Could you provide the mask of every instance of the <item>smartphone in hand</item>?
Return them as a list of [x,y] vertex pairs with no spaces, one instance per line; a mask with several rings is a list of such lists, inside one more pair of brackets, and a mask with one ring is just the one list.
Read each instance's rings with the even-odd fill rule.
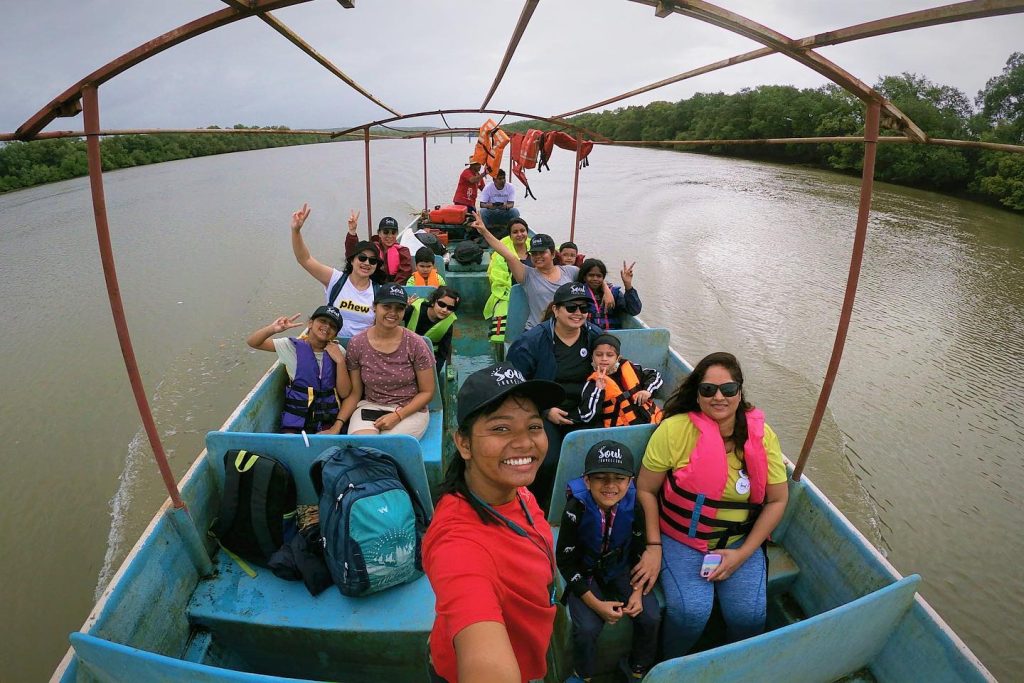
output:
[[361,411],[362,420],[369,422],[373,422],[388,414],[392,413],[394,411],[385,410],[362,408]]
[[700,571],[700,577],[707,578],[722,563],[722,556],[716,553],[712,553],[704,556],[702,565]]

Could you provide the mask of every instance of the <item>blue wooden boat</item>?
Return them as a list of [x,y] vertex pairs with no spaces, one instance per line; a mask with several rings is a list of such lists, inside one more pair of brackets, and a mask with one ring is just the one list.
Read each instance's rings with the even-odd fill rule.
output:
[[[374,127],[412,118],[466,112],[542,120],[598,142],[613,144],[564,118],[487,109],[538,3],[527,0],[489,93],[479,108],[400,114],[371,95],[269,13],[307,0],[252,0],[234,3],[166,33],[109,62],[67,89],[0,141],[86,136],[97,235],[113,316],[144,427],[172,498],[159,510],[104,591],[53,676],[56,681],[422,681],[426,670],[426,641],[433,619],[434,596],[425,578],[365,598],[349,598],[332,589],[313,599],[301,584],[280,580],[265,569],[249,577],[205,535],[217,510],[224,479],[221,455],[229,448],[244,448],[286,460],[297,475],[300,502],[314,503],[312,484],[301,475],[324,448],[347,443],[371,444],[396,456],[426,507],[434,500],[444,463],[451,457],[455,398],[460,381],[504,352],[487,342],[487,323],[479,317],[489,291],[483,268],[447,268],[446,279],[464,295],[452,359],[430,405],[430,426],[422,441],[406,436],[300,436],[275,434],[285,383],[285,369],[274,364],[220,427],[207,435],[206,446],[175,488],[134,358],[116,277],[102,184],[101,136],[154,132],[100,128],[99,88],[124,71],[177,44],[236,21],[258,16],[356,91],[396,116],[335,133],[336,137],[359,131],[367,146],[367,222],[370,218],[369,143]],[[991,681],[991,674],[916,592],[920,578],[900,575],[809,481],[790,482],[790,502],[770,550],[768,633],[724,646],[710,627],[697,653],[657,665],[647,681]],[[658,18],[679,13],[753,39],[764,47],[571,112],[588,111],[691,76],[781,52],[832,80],[866,104],[864,137],[804,139],[800,141],[864,144],[864,171],[851,270],[833,357],[796,472],[800,471],[835,376],[856,288],[856,275],[870,208],[873,170],[881,118],[911,142],[1024,152],[1024,148],[976,141],[933,140],[890,102],[817,52],[814,48],[927,26],[1024,11],[1024,0],[976,0],[908,13],[795,40],[707,2],[636,1],[653,7]],[[692,369],[672,347],[669,333],[632,318],[619,333],[624,354],[646,366],[659,368],[666,379],[660,400]],[[555,485],[556,494],[582,467],[583,453],[598,440],[612,436],[642,453],[652,427],[630,427],[573,432],[564,442]],[[551,643],[547,681],[562,681],[570,670],[567,616],[560,611]],[[603,632],[601,671],[609,675],[628,644],[629,626],[625,621]],[[516,286],[510,302],[509,330],[522,329],[526,302]],[[42,131],[57,119],[85,111],[83,131]],[[550,522],[558,524],[562,496],[554,494]],[[751,141],[715,139],[714,145],[746,144]],[[576,198],[574,189],[570,238],[574,229]],[[409,135],[423,139],[425,155],[427,131]],[[761,140],[765,144],[785,144],[787,140]],[[350,10],[354,0],[338,0]],[[447,134],[469,132],[449,127]]]
[[[80,631],[70,635],[71,648],[54,677],[61,681],[270,681],[274,680],[423,681],[426,669],[426,639],[433,621],[433,595],[426,578],[364,598],[347,598],[332,588],[314,599],[300,582],[284,581],[263,568],[252,578],[210,541],[190,535],[175,510],[165,503],[125,561]],[[648,681],[888,681],[993,681],[981,663],[916,593],[919,576],[902,577],[807,479],[790,484],[790,505],[770,547],[769,632],[759,637],[720,647],[712,638],[704,651],[661,664],[649,673]],[[285,460],[296,474],[300,502],[316,501],[311,482],[303,475],[315,457],[327,447],[344,443],[369,444],[395,454],[428,508],[452,447],[449,439],[456,388],[468,373],[493,361],[496,348],[486,340],[487,322],[478,317],[489,290],[485,273],[447,271],[444,277],[464,295],[452,361],[430,407],[430,427],[421,442],[407,436],[308,436],[276,434],[286,376],[282,366],[275,363],[219,429],[207,435],[206,446],[180,484],[195,528],[208,529],[217,510],[223,481],[222,456],[227,449],[244,448]],[[650,328],[634,317],[618,334],[626,357],[664,372],[666,387],[674,387],[692,368],[671,346],[668,330]],[[565,438],[554,491],[580,472],[587,448],[603,438],[616,438],[642,453],[653,426],[576,431]],[[560,613],[549,653],[549,681],[563,680],[570,669],[567,616]],[[629,646],[629,625],[624,621],[602,634],[600,666],[609,674]],[[511,329],[526,315],[525,299],[515,286],[510,305]],[[205,577],[192,556],[199,552],[212,560],[213,573]],[[558,524],[563,496],[554,495],[549,521]]]

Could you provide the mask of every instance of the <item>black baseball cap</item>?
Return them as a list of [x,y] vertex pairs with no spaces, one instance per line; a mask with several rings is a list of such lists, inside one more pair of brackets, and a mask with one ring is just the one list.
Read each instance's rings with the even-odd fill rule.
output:
[[324,318],[328,320],[335,326],[336,330],[340,331],[343,325],[343,319],[340,310],[334,306],[322,305],[316,309],[310,317],[310,321],[319,318]]
[[404,286],[392,283],[383,285],[376,291],[373,301],[373,305],[392,303],[399,303],[404,305],[408,305],[408,296]]
[[591,447],[586,456],[584,474],[588,475],[600,473],[613,473],[633,477],[635,473],[633,456],[628,446],[613,440],[604,440]]
[[552,237],[546,234],[537,234],[532,237],[529,252],[535,252],[547,250],[556,251],[556,246]]
[[613,335],[609,334],[600,334],[591,342],[590,349],[591,353],[598,346],[604,344],[610,345],[615,349],[616,353],[621,353],[621,344],[619,339]]
[[564,388],[557,383],[545,380],[526,380],[520,371],[510,363],[504,362],[479,370],[468,376],[459,391],[458,396],[457,417],[460,425],[473,413],[493,403],[501,400],[510,393],[517,392],[530,398],[541,411],[559,405],[565,396]]
[[587,286],[579,282],[571,282],[562,285],[554,292],[553,302],[556,304],[562,304],[572,301],[581,300],[588,301]]
[[386,229],[392,229],[397,231],[399,227],[397,220],[394,218],[389,216],[385,216],[379,221],[378,226],[378,231]]

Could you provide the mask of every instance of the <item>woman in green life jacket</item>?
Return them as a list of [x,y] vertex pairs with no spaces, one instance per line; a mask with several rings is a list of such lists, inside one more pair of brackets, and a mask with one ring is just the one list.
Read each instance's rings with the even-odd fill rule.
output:
[[429,297],[413,301],[407,309],[404,318],[407,329],[428,338],[433,346],[439,375],[450,354],[453,329],[457,317],[455,313],[461,297],[456,290],[448,286],[440,286],[431,293]]

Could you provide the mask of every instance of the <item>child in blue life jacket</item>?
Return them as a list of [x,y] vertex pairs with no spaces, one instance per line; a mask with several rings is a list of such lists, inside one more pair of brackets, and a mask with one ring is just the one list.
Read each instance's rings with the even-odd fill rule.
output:
[[273,335],[308,324],[298,321],[300,314],[279,317],[272,323],[253,332],[246,341],[251,348],[277,353],[288,374],[289,382],[285,389],[285,397],[281,420],[281,433],[339,434],[343,422],[338,419],[339,401],[351,393],[351,379],[346,367],[344,350],[336,341],[337,332],[342,328],[342,316],[339,308],[324,305],[316,309],[309,319],[307,331],[302,337],[270,339]]
[[625,445],[610,439],[595,444],[586,455],[584,475],[569,482],[556,553],[558,568],[567,584],[566,601],[572,622],[572,641],[576,674],[567,681],[589,681],[594,673],[597,640],[604,625],[615,623],[625,615],[633,620],[633,642],[629,661],[622,663],[631,678],[640,680],[655,662],[660,620],[660,607],[653,593],[645,595],[640,587],[634,588],[630,582],[631,571],[646,548],[645,516],[636,498],[633,455]]

